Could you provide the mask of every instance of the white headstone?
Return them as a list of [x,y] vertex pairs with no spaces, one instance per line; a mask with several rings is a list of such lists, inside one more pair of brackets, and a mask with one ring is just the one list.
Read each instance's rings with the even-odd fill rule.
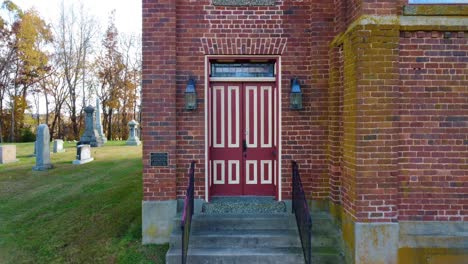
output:
[[0,146],[0,164],[5,164],[15,162],[19,160],[17,159],[16,158],[16,146],[14,145],[4,145]]
[[63,142],[64,144],[63,140],[59,139],[55,139],[57,140],[54,140],[53,151],[54,153],[58,153],[65,152],[65,149],[63,147]]
[[42,124],[38,126],[38,131],[36,139],[36,166],[33,167],[33,170],[40,171],[42,171],[50,169],[53,167],[50,160],[50,136],[48,127],[46,124]]
[[137,134],[138,125],[140,125],[135,120],[131,120],[128,124],[129,128],[130,128],[130,132],[128,140],[126,142],[127,145],[133,146],[137,146],[141,144],[141,142]]
[[77,148],[77,153],[76,160],[73,161],[73,164],[78,165],[84,164],[90,162],[94,160],[95,159],[91,157],[91,146],[89,145],[78,145]]

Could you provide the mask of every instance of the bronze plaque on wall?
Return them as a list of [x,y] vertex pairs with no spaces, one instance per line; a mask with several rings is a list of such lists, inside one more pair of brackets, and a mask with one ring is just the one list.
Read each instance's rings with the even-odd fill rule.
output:
[[168,165],[168,153],[151,153],[150,156],[150,163],[152,167],[167,167]]

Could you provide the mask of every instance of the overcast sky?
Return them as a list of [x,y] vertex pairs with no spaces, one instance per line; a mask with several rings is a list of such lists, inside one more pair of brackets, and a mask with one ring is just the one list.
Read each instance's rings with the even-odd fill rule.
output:
[[[100,21],[100,25],[103,30],[107,27],[109,14],[114,8],[116,11],[116,25],[120,33],[130,33],[141,34],[141,0],[63,0],[66,6],[82,2],[85,8]],[[13,2],[20,6],[24,10],[34,7],[46,21],[51,22],[57,20],[60,4],[62,0],[13,0]]]

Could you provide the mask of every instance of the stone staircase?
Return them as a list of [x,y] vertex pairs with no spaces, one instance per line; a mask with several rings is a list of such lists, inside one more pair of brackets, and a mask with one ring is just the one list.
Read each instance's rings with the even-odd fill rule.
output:
[[[291,263],[304,263],[303,253],[294,215],[286,212],[286,205],[282,202],[277,202],[272,198],[221,198],[213,199],[211,203],[203,205],[202,213],[194,215],[192,222],[192,227],[189,246],[187,263],[194,264],[204,263],[208,264],[215,263],[231,264],[270,263],[286,264]],[[313,228],[312,243],[313,264],[337,264],[344,263],[339,245],[341,241],[339,231],[333,224],[329,215],[322,212],[312,213]],[[171,236],[170,248],[166,256],[166,264],[181,264],[181,228],[175,228]],[[180,227],[180,217],[175,220],[176,227]]]

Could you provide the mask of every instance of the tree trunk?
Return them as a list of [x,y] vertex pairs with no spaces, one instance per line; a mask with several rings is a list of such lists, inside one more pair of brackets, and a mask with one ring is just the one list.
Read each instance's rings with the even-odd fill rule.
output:
[[3,140],[3,119],[4,121],[3,116],[3,103],[1,99],[3,97],[0,97],[0,143],[4,143]]
[[112,108],[109,108],[108,113],[108,129],[107,134],[108,132],[107,136],[108,140],[112,140]]
[[103,118],[103,123],[102,125],[103,129],[103,133],[107,135],[108,129],[107,130],[108,124],[108,115],[105,107],[105,103],[103,100],[102,105],[102,106],[101,110],[102,108]]
[[[55,130],[59,116],[57,113],[57,110],[55,110],[55,115],[53,120],[52,123],[50,131],[50,136],[52,139],[54,134],[55,136]],[[58,138],[60,138],[58,133],[57,132]]]
[[[49,102],[48,97],[46,93],[44,93],[46,102],[46,118],[45,122],[48,126],[49,122],[49,108],[48,110]],[[51,138],[53,138],[52,135]]]
[[122,139],[124,140],[128,138],[128,131],[127,127],[128,121],[128,115],[124,109],[122,116]]
[[79,138],[79,130],[77,121],[76,108],[76,95],[73,89],[74,89],[73,87],[70,91],[71,97],[71,105],[70,110],[71,112],[70,119],[72,123],[73,136],[75,140],[78,140]]
[[64,136],[62,132],[61,121],[60,111],[58,114],[58,124],[57,122],[58,130],[58,134],[59,138],[62,138],[63,140]]
[[11,120],[10,137],[10,142],[15,142],[15,102],[14,100],[16,99],[13,99],[11,113]]
[[75,140],[78,140],[79,136],[78,126],[77,122],[77,118],[75,114],[74,113],[71,117],[72,124],[73,136]]

